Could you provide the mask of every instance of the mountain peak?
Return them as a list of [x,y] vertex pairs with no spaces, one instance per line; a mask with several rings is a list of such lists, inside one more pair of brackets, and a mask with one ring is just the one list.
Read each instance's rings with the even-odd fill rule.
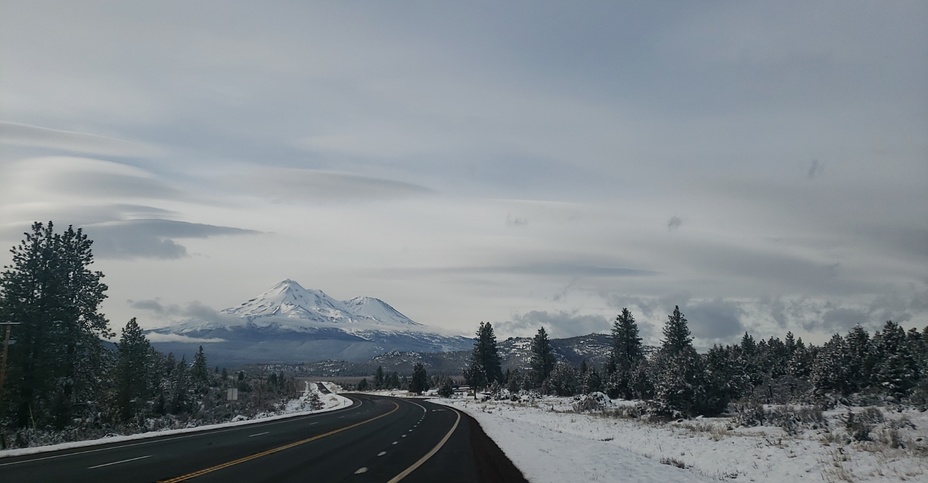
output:
[[236,307],[225,309],[223,313],[238,316],[251,321],[258,319],[274,319],[283,318],[308,322],[337,323],[356,323],[361,322],[378,326],[408,329],[422,326],[407,317],[382,300],[371,297],[357,297],[347,301],[335,300],[319,289],[306,289],[293,279],[285,279],[257,297],[249,300]]

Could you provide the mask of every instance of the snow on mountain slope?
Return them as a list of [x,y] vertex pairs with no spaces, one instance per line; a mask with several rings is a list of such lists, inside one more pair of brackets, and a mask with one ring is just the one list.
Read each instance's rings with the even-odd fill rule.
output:
[[307,290],[294,281],[287,279],[277,284],[269,290],[237,307],[224,309],[222,313],[234,315],[251,320],[263,317],[283,317],[293,319],[319,320],[330,322],[340,322],[352,320],[352,314],[343,302],[333,299],[320,290]]
[[345,304],[352,313],[360,317],[365,317],[374,319],[389,325],[422,327],[422,325],[410,319],[406,316],[398,311],[388,304],[379,299],[370,297],[356,297],[345,302]]

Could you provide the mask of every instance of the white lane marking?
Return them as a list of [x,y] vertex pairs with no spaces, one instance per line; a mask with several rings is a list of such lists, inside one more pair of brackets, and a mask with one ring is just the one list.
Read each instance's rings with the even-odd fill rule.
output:
[[263,433],[259,433],[253,434],[248,436],[249,438],[263,435],[268,434],[270,433],[268,432],[261,432]]
[[403,438],[408,437],[406,436],[408,435],[404,434],[400,436],[402,437],[400,438]]
[[319,423],[317,422],[311,422],[313,423],[309,423],[309,426],[315,425]]
[[354,474],[362,474],[367,472],[368,470],[368,468],[366,467],[362,467],[357,470],[356,470]]
[[392,441],[392,445],[394,445],[398,444],[398,441],[394,441],[393,443]]
[[148,455],[124,460],[113,462],[98,465],[89,467],[86,469],[92,469],[104,467],[124,463],[139,460],[151,457],[153,455]]
[[395,477],[388,481],[388,483],[397,483],[410,474],[423,464],[441,449],[457,428],[461,419],[461,413],[454,408],[450,409],[457,415],[457,419],[451,429],[437,445],[432,450],[411,466]]
[[384,456],[387,452],[385,451],[383,451],[377,454],[378,457]]

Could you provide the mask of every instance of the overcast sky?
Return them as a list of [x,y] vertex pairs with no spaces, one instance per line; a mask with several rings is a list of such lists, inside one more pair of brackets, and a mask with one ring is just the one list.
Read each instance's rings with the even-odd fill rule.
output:
[[607,331],[621,307],[630,307],[649,343],[657,343],[668,313],[679,304],[700,346],[737,340],[746,330],[762,338],[792,332],[816,343],[860,323],[871,331],[890,318],[908,328],[928,323],[928,2],[706,2],[432,2],[170,2],[0,1],[0,246],[13,247],[33,220],[81,226],[95,241],[96,264],[111,289],[103,310],[117,330],[133,315],[149,329],[239,304],[287,277],[342,300],[363,294],[383,299],[418,322],[472,334],[480,321],[493,321],[498,337],[533,334],[543,324],[556,337]]

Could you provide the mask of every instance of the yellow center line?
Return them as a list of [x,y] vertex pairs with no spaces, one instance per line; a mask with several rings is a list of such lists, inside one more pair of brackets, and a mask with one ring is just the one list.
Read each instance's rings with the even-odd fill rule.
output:
[[389,415],[393,413],[399,409],[399,404],[395,402],[391,401],[395,407],[388,412],[370,419],[366,420],[322,434],[278,447],[267,450],[201,470],[166,480],[162,480],[158,483],[172,483],[184,481],[239,464],[299,446],[316,440],[366,424]]

